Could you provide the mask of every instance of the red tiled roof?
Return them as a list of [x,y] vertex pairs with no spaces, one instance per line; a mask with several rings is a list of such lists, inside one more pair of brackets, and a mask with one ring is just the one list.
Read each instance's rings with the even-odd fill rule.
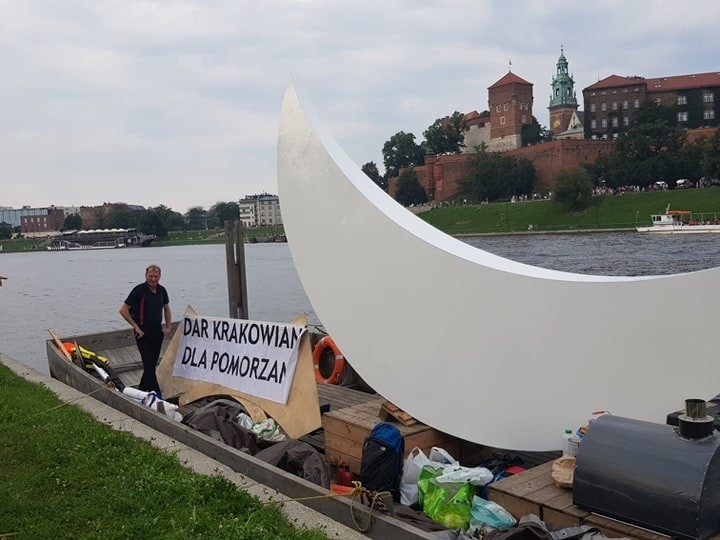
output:
[[495,83],[487,88],[494,88],[511,84],[516,83],[528,85],[532,85],[532,84],[513,73],[509,72]]
[[720,72],[703,73],[646,79],[648,92],[673,91],[691,88],[699,88],[720,86]]
[[464,118],[464,120],[469,121],[485,117],[489,117],[490,115],[489,111],[484,111],[481,113],[479,113],[475,110],[468,113],[465,113]]
[[599,81],[587,87],[583,90],[596,90],[629,86],[636,84],[645,84],[648,92],[674,91],[691,88],[698,88],[720,86],[720,72],[711,72],[705,73],[653,78],[635,77],[624,77],[613,75]]
[[624,77],[616,75],[612,75],[597,82],[592,85],[585,88],[584,90],[593,90],[629,86],[635,84],[643,84],[646,80],[642,77],[637,76],[631,77]]

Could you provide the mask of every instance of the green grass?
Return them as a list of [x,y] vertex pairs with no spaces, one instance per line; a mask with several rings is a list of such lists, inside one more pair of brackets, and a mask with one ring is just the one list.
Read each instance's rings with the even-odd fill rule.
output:
[[518,203],[500,203],[473,205],[466,205],[438,208],[419,214],[421,218],[443,231],[451,235],[518,232],[528,231],[530,224],[534,231],[561,231],[630,228],[640,225],[650,225],[650,215],[664,212],[668,204],[674,210],[690,210],[694,213],[720,213],[720,188],[707,188],[654,192],[645,192],[595,198],[593,206],[578,212],[569,211],[564,207],[551,201],[534,201]]
[[46,251],[46,244],[44,239],[30,239],[24,238],[22,239],[0,240],[0,243],[3,247],[2,252],[23,252],[42,251]]
[[203,476],[181,466],[176,456],[152,448],[149,443],[95,421],[85,412],[74,406],[57,407],[61,402],[47,388],[25,381],[0,364],[0,494],[0,538],[24,539],[133,539],[138,538],[181,539],[207,538],[220,539],[326,539],[321,530],[295,529],[274,505],[263,506],[258,499],[239,489],[221,476]]
[[[225,235],[223,229],[209,229],[211,230],[191,231],[171,231],[167,237],[155,240],[151,245],[155,246],[185,245],[225,243]],[[274,227],[261,227],[249,229],[244,229],[244,236],[246,240],[271,238],[280,235],[284,235],[284,229],[281,225]]]

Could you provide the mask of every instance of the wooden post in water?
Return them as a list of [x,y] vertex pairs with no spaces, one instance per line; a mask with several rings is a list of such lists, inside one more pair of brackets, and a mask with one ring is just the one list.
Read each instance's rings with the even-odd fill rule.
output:
[[248,319],[248,309],[244,241],[244,235],[242,222],[238,220],[234,221],[227,220],[224,225],[226,248],[227,280],[228,284],[229,318]]

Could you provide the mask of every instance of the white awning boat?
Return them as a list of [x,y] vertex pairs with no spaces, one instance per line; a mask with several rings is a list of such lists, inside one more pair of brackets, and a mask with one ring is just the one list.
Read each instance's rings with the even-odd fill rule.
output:
[[720,233],[720,221],[717,217],[717,213],[704,213],[694,214],[690,211],[682,210],[670,210],[669,205],[664,214],[651,215],[652,224],[648,227],[637,227],[636,231],[644,233],[669,234]]

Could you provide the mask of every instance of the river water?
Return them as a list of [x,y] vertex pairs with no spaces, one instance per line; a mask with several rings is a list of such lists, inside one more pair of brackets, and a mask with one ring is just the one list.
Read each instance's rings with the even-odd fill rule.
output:
[[[161,283],[168,288],[175,320],[189,304],[199,313],[211,316],[228,316],[227,282],[224,244],[192,246],[61,252],[0,253],[0,274],[9,277],[0,290],[0,351],[41,372],[48,373],[45,346],[49,328],[53,328],[61,335],[73,335],[121,329],[127,327],[117,311],[132,286],[144,280],[144,268],[151,263],[159,264],[163,270]],[[489,236],[463,238],[471,245],[517,261],[553,269],[582,273],[616,275],[646,275],[679,273],[720,266],[720,235],[691,235],[649,236],[623,232],[613,233]],[[249,244],[245,245],[249,315],[256,320],[287,322],[304,311],[311,325],[320,325],[305,294],[292,262],[288,244]]]

